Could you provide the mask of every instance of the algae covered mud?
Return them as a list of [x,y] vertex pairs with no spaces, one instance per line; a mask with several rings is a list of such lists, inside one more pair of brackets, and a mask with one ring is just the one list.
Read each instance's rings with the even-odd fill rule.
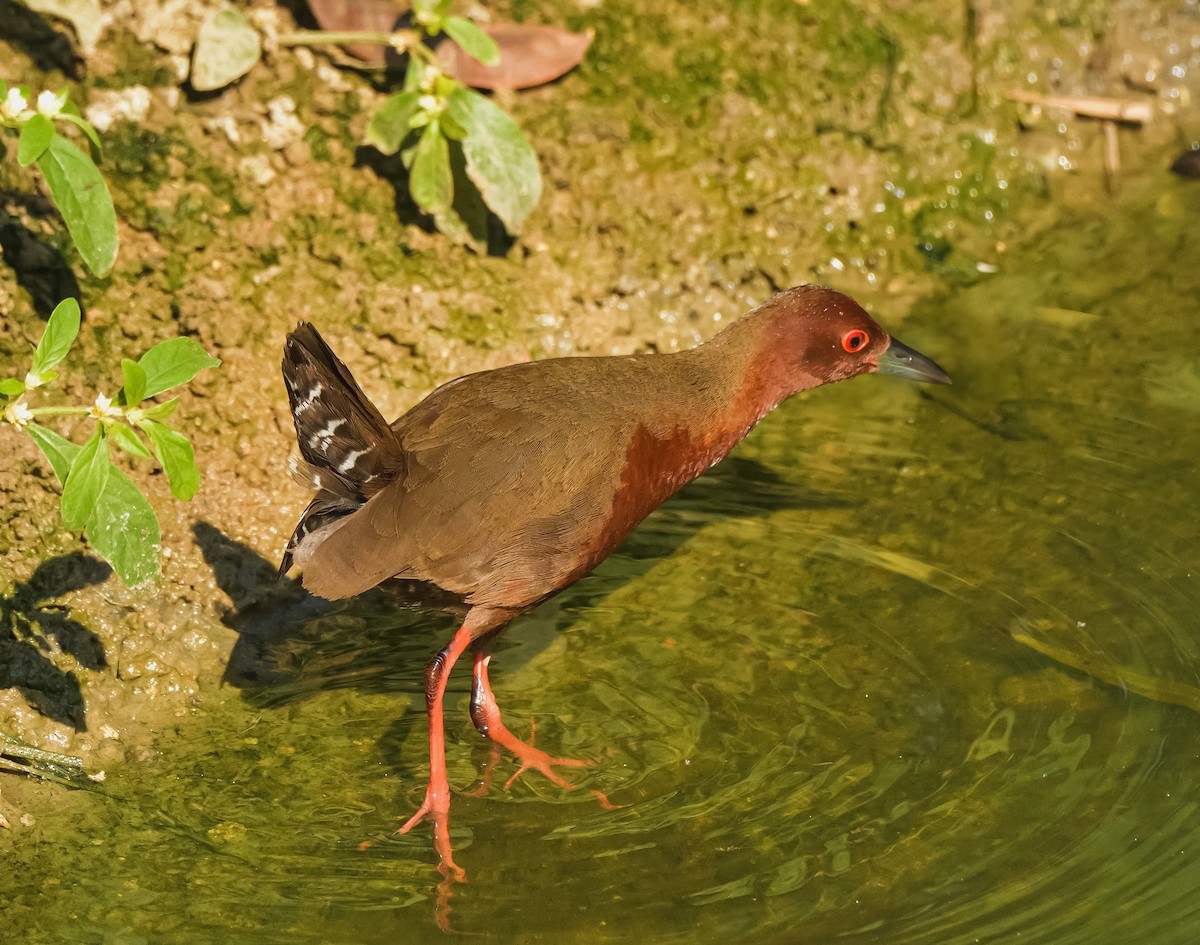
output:
[[[1184,510],[1195,504],[1196,367],[1189,338],[1196,300],[1196,187],[1164,172],[1196,130],[1196,22],[1169,4],[904,8],[775,2],[736,8],[518,5],[504,14],[597,30],[580,70],[513,103],[551,184],[524,237],[503,257],[471,258],[396,213],[396,190],[356,148],[375,92],[364,80],[282,55],[225,95],[196,101],[176,93],[168,56],[136,38],[145,9],[119,6],[76,97],[95,104],[138,84],[151,104],[103,133],[126,251],[106,284],[83,281],[85,364],[186,331],[226,363],[186,404],[206,481],[191,506],[160,505],[169,557],[158,589],[128,592],[60,528],[46,469],[21,440],[0,431],[0,570],[6,617],[0,632],[0,730],[108,775],[84,792],[7,776],[0,785],[8,919],[31,940],[428,941],[448,927],[512,941],[829,939],[836,934],[873,941],[1193,941],[1198,929],[1190,871],[1200,845],[1194,798],[1195,550]],[[444,892],[426,836],[393,834],[424,788],[422,665],[453,627],[375,598],[328,610],[272,578],[279,550],[306,497],[282,473],[293,435],[275,365],[283,333],[300,317],[317,321],[390,417],[453,375],[533,356],[676,349],[702,339],[785,283],[833,282],[952,370],[957,386],[934,395],[861,382],[786,406],[728,461],[654,516],[599,573],[514,626],[492,666],[508,724],[551,752],[595,761],[578,779],[625,806],[613,812],[533,778],[467,796],[489,761],[468,727],[448,732],[456,852],[471,881]],[[0,352],[8,360],[38,328],[45,278],[67,278],[62,232],[29,201],[5,197]],[[1123,163],[1116,197],[1104,190],[1102,127],[1004,98],[1023,88],[1141,98],[1157,106],[1150,126],[1117,130]],[[0,43],[4,72],[64,82],[27,43]],[[26,192],[28,179],[0,161],[6,194]],[[447,698],[462,708],[468,680],[456,677]]]

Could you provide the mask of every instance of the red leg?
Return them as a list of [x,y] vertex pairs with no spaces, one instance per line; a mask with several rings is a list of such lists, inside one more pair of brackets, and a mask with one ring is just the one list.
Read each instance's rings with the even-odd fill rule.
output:
[[454,862],[449,830],[450,792],[446,768],[444,721],[444,695],[450,672],[457,660],[472,642],[497,631],[512,615],[503,611],[473,609],[449,642],[425,667],[425,695],[428,720],[430,771],[425,798],[417,812],[399,828],[398,833],[406,833],[427,817],[432,821],[434,846],[439,858],[438,870],[442,877],[437,888],[436,922],[443,931],[450,932],[451,900],[455,884],[466,882],[466,872]]
[[427,665],[425,671],[425,690],[429,737],[430,774],[424,802],[415,814],[398,830],[405,834],[426,817],[432,818],[434,846],[439,858],[438,871],[443,875],[437,890],[436,922],[443,931],[450,931],[450,901],[454,884],[467,881],[465,871],[454,862],[449,832],[449,801],[450,797],[445,758],[443,702],[444,694],[450,671],[457,659],[471,642],[472,633],[465,623],[441,651]]
[[[470,710],[473,722],[480,733],[514,754],[520,762],[519,770],[503,785],[508,790],[521,774],[530,769],[537,770],[553,783],[565,789],[575,789],[575,785],[566,780],[552,770],[554,766],[573,767],[588,767],[592,762],[577,759],[553,757],[516,737],[504,724],[488,676],[488,667],[491,655],[488,647],[475,653],[473,667],[473,680]],[[601,791],[591,790],[604,808],[616,808]],[[484,787],[490,779],[490,765]],[[531,742],[535,733],[531,732]]]
[[444,862],[453,865],[448,835],[448,817],[450,797],[445,758],[443,705],[444,694],[450,671],[458,658],[472,641],[473,633],[469,623],[465,623],[455,634],[450,641],[427,665],[425,671],[425,693],[428,718],[430,773],[424,802],[415,814],[398,830],[404,834],[427,816],[433,820],[436,844]]

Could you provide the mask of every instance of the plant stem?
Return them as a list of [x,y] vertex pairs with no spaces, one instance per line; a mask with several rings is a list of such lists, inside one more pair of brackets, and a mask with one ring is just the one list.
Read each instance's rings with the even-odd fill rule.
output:
[[44,407],[33,408],[29,410],[30,415],[35,417],[40,416],[67,415],[87,415],[94,409],[90,406],[48,406]]
[[276,41],[279,45],[284,47],[299,46],[344,45],[357,43],[378,44],[392,47],[400,51],[407,51],[411,46],[419,44],[420,34],[413,30],[400,30],[393,32],[367,31],[342,31],[300,30],[294,32],[279,34]]
[[342,45],[361,43],[389,46],[400,53],[406,52],[422,59],[429,64],[440,66],[434,52],[423,41],[424,35],[420,30],[404,29],[393,32],[301,30],[277,35],[276,41],[280,47],[305,46]]

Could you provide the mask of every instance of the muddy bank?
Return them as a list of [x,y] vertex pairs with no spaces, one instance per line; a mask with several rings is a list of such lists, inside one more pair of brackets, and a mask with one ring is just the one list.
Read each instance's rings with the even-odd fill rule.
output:
[[[177,88],[178,37],[160,32],[165,4],[113,4],[107,33],[78,81],[48,66],[45,38],[0,40],[0,74],[53,89],[70,80],[78,102],[112,119],[103,134],[123,245],[117,267],[106,281],[86,277],[45,200],[11,157],[0,163],[0,362],[22,358],[54,301],[78,285],[86,311],[81,345],[64,366],[64,390],[73,398],[118,387],[117,361],[183,331],[226,362],[194,383],[178,412],[205,475],[199,496],[188,505],[173,503],[162,477],[136,472],[163,519],[163,580],[153,589],[127,590],[59,524],[54,476],[27,440],[0,427],[0,730],[41,747],[81,756],[92,769],[146,757],[157,732],[183,724],[205,700],[225,697],[222,683],[248,618],[263,633],[305,608],[304,594],[273,576],[279,553],[307,497],[283,472],[294,438],[277,367],[283,334],[298,319],[314,320],[388,416],[400,413],[444,379],[517,360],[564,354],[672,350],[693,344],[782,286],[816,280],[848,290],[895,326],[915,300],[1003,268],[1005,251],[1051,224],[1065,205],[1106,200],[1102,127],[1063,112],[1010,103],[1011,89],[1142,99],[1157,107],[1149,127],[1118,130],[1124,175],[1164,174],[1172,156],[1200,133],[1200,25],[1167,2],[1012,4],[930,3],[901,11],[885,4],[764,3],[737,9],[602,3],[516,4],[490,12],[597,31],[584,65],[559,83],[512,98],[512,109],[540,155],[547,193],[524,234],[503,256],[473,257],[428,228],[394,184],[395,167],[358,145],[380,93],[369,80],[304,51],[274,55],[239,85],[216,96],[188,97]],[[45,793],[6,780],[4,797],[33,812]],[[256,4],[261,16],[290,26],[286,10]]]

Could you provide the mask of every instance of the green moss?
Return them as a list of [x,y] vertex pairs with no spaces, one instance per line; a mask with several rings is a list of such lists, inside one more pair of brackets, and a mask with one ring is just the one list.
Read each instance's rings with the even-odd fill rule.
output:
[[104,134],[104,160],[100,169],[114,184],[133,188],[141,192],[157,190],[170,177],[168,160],[173,151],[187,150],[180,138],[170,133],[159,133],[134,122],[118,122]]
[[303,139],[308,146],[310,155],[314,161],[322,163],[329,163],[332,157],[328,142],[330,136],[317,126],[312,126],[306,132]]
[[255,204],[251,201],[243,200],[238,180],[231,172],[211,164],[204,164],[194,169],[192,173],[196,180],[204,184],[213,198],[228,206],[228,212],[236,216],[247,216],[254,212]]
[[140,42],[132,33],[125,31],[115,31],[106,38],[105,45],[119,67],[117,71],[108,75],[97,74],[90,85],[98,89],[121,89],[136,85],[151,87],[170,87],[178,84],[178,76],[170,62],[167,54],[151,44]]
[[186,257],[180,253],[173,253],[167,259],[164,265],[163,270],[165,277],[167,291],[173,294],[178,292],[185,284],[188,268]]
[[376,240],[362,248],[361,257],[361,262],[367,269],[373,279],[379,282],[386,282],[391,280],[407,268],[405,257],[400,253],[392,242]]
[[503,334],[506,327],[503,322],[490,316],[454,308],[449,313],[447,333],[471,344],[486,348],[494,347],[503,341]]

